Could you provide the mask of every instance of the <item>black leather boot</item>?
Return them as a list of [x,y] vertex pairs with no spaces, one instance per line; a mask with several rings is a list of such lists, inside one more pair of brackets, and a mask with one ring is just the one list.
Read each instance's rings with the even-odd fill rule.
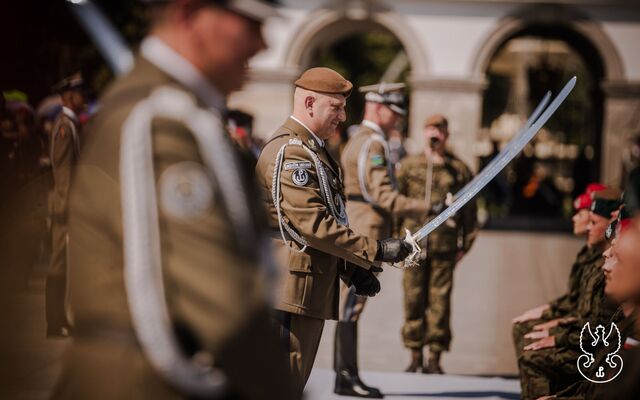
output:
[[358,374],[357,357],[357,322],[346,322],[340,321],[337,325],[334,346],[334,368],[336,375],[334,393],[341,395],[353,396],[367,398],[384,398],[383,394],[377,389],[366,385],[361,381]]
[[422,349],[412,349],[411,352],[411,362],[404,372],[414,373],[418,371],[419,369],[423,369],[423,356]]

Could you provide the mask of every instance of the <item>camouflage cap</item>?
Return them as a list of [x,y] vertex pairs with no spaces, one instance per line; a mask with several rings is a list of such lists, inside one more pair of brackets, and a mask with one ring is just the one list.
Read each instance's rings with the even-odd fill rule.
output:
[[353,84],[337,72],[329,68],[323,67],[315,67],[305,71],[294,83],[297,87],[316,92],[331,94],[341,94],[348,98],[353,88]]

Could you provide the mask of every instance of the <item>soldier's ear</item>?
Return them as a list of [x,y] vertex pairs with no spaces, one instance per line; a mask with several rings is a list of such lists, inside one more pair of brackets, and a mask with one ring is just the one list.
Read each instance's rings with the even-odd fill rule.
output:
[[315,99],[313,96],[309,95],[305,97],[305,108],[310,109],[312,109],[314,102],[315,104]]
[[305,103],[304,101],[305,107],[310,116],[313,116],[313,107],[316,101],[316,98],[313,96],[309,95],[305,97]]

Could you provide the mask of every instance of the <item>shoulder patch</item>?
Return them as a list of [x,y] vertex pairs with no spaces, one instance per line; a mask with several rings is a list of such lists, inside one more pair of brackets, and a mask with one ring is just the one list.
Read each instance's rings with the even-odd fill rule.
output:
[[381,166],[385,164],[385,160],[383,155],[377,154],[375,154],[371,156],[371,164],[374,166]]
[[302,141],[301,140],[296,138],[293,138],[289,140],[289,144],[294,145],[302,145]]
[[161,208],[168,215],[178,219],[193,218],[201,215],[212,207],[214,202],[214,191],[212,182],[203,166],[195,162],[187,161],[174,164],[166,169],[159,178],[159,192]]
[[309,175],[306,169],[299,168],[292,172],[292,179],[293,183],[297,186],[305,186],[309,181]]
[[301,162],[293,162],[285,163],[284,168],[284,170],[301,169],[311,169],[313,164],[309,161],[303,161]]

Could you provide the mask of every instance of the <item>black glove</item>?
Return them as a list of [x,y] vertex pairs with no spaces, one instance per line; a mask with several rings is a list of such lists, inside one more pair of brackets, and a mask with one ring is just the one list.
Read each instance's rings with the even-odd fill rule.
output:
[[394,263],[397,262],[402,261],[409,255],[410,255],[413,249],[411,245],[402,239],[395,239],[391,238],[378,241],[378,249],[374,260]]
[[351,282],[355,288],[357,295],[373,297],[380,291],[381,287],[379,281],[374,274],[374,272],[382,272],[382,268],[373,266],[368,270],[356,266],[351,277]]

